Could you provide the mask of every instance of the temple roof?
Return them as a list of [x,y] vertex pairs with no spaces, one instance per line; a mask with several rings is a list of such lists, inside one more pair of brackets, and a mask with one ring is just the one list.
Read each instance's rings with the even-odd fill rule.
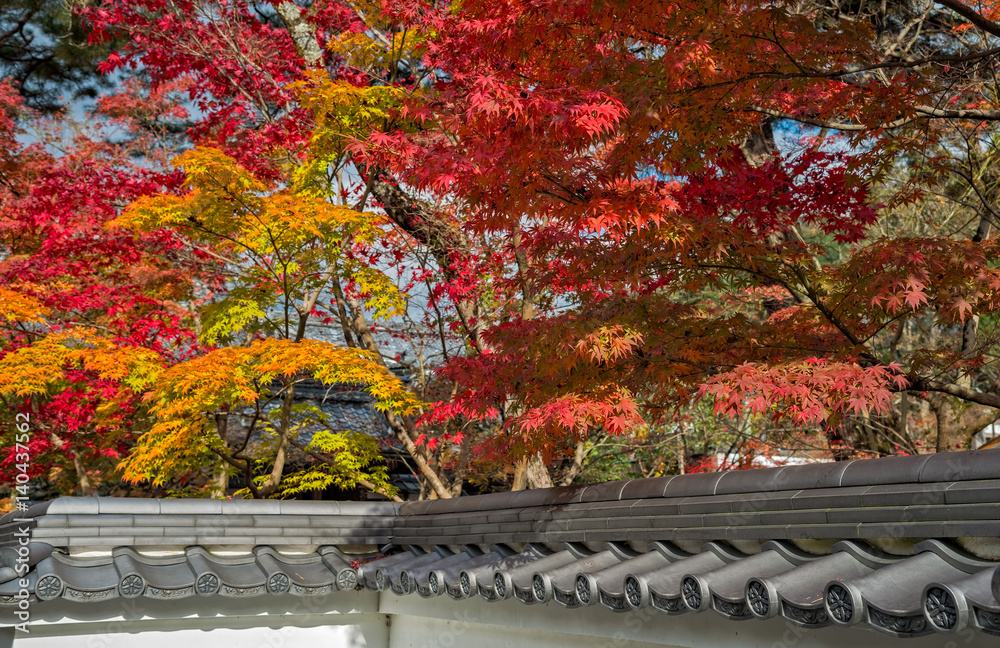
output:
[[140,596],[155,600],[193,596],[305,596],[358,587],[424,597],[479,598],[567,607],[600,605],[619,612],[650,607],[666,614],[709,612],[733,620],[780,617],[803,627],[859,625],[903,637],[972,628],[1000,636],[1000,449],[658,478],[407,503],[357,502],[63,498],[0,519],[0,603],[16,602],[16,550],[21,532],[31,527],[30,594],[37,600],[87,601]]

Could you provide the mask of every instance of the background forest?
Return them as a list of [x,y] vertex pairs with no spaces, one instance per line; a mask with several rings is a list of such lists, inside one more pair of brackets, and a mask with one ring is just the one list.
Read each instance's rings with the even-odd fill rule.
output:
[[[638,0],[299,0],[13,0],[0,7],[0,427],[4,483],[27,468],[29,496],[136,494],[226,497],[435,497],[667,474],[954,450],[988,445],[1000,408],[998,366],[1000,167],[1000,4],[951,0],[722,2]],[[14,442],[30,419],[26,451]]]

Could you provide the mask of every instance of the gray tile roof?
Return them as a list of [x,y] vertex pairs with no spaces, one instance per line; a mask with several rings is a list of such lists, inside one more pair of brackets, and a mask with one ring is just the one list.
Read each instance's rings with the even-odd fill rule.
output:
[[[143,555],[130,547],[120,547],[110,556],[81,558],[55,553],[37,563],[32,571],[31,591],[36,599],[43,601],[59,598],[82,602],[143,596],[151,599],[170,600],[198,596],[250,597],[268,594],[289,594],[297,596],[320,596],[339,589],[354,589],[357,582],[351,559],[334,547],[324,547],[304,555],[286,556],[267,547],[256,547],[251,554],[238,556],[217,556],[199,546],[191,546],[179,556],[157,557]],[[17,581],[13,579],[0,586],[0,603],[16,604]]]
[[[515,599],[526,605],[553,601],[563,607],[603,606],[616,611],[649,608],[668,614],[709,612],[733,620],[780,617],[800,626],[863,626],[902,637],[973,628],[1000,636],[1000,572],[994,559],[1000,556],[1000,452],[996,450],[640,480],[402,504],[349,502],[174,500],[66,498],[32,507],[27,513],[0,517],[0,603],[14,603],[18,587],[14,572],[18,533],[31,526],[29,590],[37,600],[60,598],[84,602],[116,597],[176,598],[198,596],[314,595],[356,586],[424,597]],[[380,550],[386,555],[354,569],[351,561]]]
[[567,608],[601,605],[618,612],[651,607],[667,614],[713,612],[733,621],[780,616],[801,627],[864,625],[895,636],[908,637],[973,628],[1000,636],[1000,591],[997,564],[975,558],[939,540],[919,542],[913,557],[888,556],[864,544],[851,541],[838,542],[827,556],[809,555],[782,541],[767,541],[759,553],[747,555],[717,542],[709,542],[693,555],[668,544],[658,543],[648,552],[636,553],[612,542],[594,553],[572,544],[554,552],[549,545],[529,544],[521,552],[500,544],[484,555],[476,546],[463,547],[457,553],[439,545],[427,553],[415,549],[361,566],[359,578],[366,588],[427,597],[447,595],[455,599],[479,597],[491,602],[514,598],[528,605],[552,601]]

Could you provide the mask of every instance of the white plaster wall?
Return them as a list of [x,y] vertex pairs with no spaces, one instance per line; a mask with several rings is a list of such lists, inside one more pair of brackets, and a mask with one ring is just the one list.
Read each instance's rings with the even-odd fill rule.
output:
[[[29,633],[16,632],[13,645],[17,648],[113,648],[136,646],[146,648],[385,648],[388,642],[387,618],[377,612],[377,592],[336,592],[326,597],[307,598],[267,596],[249,599],[235,599],[194,597],[175,601],[153,601],[146,599],[118,599],[95,603],[73,603],[61,600],[32,605]],[[0,634],[0,648],[5,645]]]
[[205,629],[175,628],[135,630],[131,632],[50,636],[20,635],[14,644],[18,648],[121,648],[134,646],[147,648],[383,648],[387,639],[384,619],[373,619],[358,623],[359,619],[352,619],[355,623],[343,625],[323,625],[311,627],[288,626],[277,628],[258,627],[254,628],[219,628]]
[[[612,639],[530,629],[468,623],[419,617],[393,617],[389,648],[577,648],[581,646],[617,648],[662,648],[663,644],[633,641],[618,641]],[[705,644],[705,648],[711,648],[710,644]]]

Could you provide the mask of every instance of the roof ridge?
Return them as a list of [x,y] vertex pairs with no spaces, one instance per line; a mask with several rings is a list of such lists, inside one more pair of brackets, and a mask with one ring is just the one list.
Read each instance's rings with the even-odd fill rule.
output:
[[993,449],[855,460],[710,473],[702,473],[627,480],[470,496],[445,500],[429,500],[403,503],[399,512],[405,516],[432,513],[480,511],[531,506],[640,499],[655,497],[683,497],[807,490],[859,486],[948,483],[1000,478],[1000,448]]

